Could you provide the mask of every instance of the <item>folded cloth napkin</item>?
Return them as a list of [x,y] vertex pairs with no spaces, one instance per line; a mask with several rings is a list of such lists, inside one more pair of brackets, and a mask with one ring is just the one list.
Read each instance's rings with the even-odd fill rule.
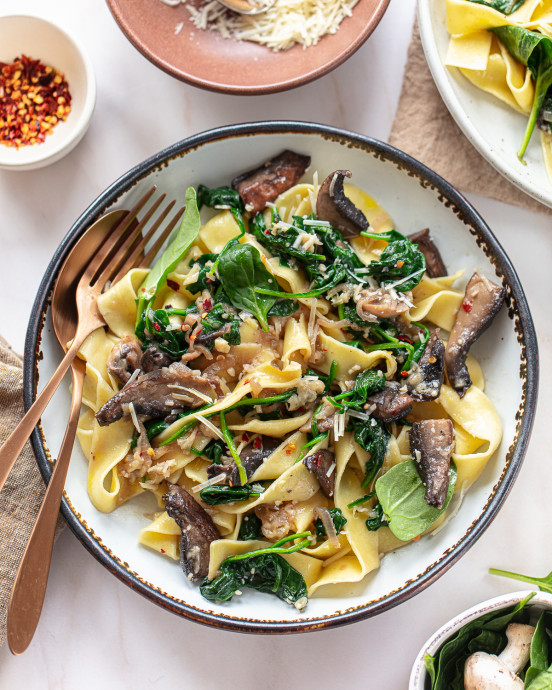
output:
[[[45,491],[44,483],[38,469],[30,443],[28,441],[13,468],[0,494],[0,648],[5,640],[8,603],[14,578]],[[11,431],[23,416],[24,410],[22,392],[23,385],[22,358],[13,351],[4,339],[0,335],[0,445],[5,441]]]
[[527,195],[509,182],[482,157],[463,134],[449,113],[434,82],[425,58],[416,22],[409,49],[398,107],[389,140],[390,144],[404,151],[422,162],[460,190],[475,193],[546,214],[552,214],[552,210]]

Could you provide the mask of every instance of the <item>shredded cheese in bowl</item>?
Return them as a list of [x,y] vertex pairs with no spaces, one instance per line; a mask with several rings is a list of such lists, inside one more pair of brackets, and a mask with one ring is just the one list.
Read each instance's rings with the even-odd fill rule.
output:
[[[352,10],[359,0],[278,0],[263,13],[252,15],[238,14],[227,9],[216,0],[206,0],[197,8],[187,0],[178,0],[185,5],[190,13],[190,19],[198,29],[216,31],[224,38],[240,41],[250,41],[264,45],[275,51],[287,50],[297,43],[306,48],[317,44],[324,35],[336,33],[342,21],[347,17],[352,15]],[[175,0],[161,0],[161,2],[174,6]]]

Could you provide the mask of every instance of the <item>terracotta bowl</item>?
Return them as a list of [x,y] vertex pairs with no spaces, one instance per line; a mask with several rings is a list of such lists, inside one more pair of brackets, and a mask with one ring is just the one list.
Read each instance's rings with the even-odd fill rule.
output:
[[[25,352],[34,354],[25,361],[25,401],[28,406],[34,398],[37,379],[46,380],[63,355],[52,331],[49,310],[50,296],[59,267],[79,237],[91,223],[107,211],[129,208],[154,184],[170,198],[181,199],[188,184],[216,187],[288,148],[311,156],[310,176],[317,170],[321,178],[335,169],[351,169],[353,182],[370,194],[390,213],[397,229],[405,235],[429,226],[450,272],[478,269],[507,288],[507,305],[492,323],[492,336],[478,341],[472,349],[486,375],[486,389],[500,416],[504,430],[502,442],[481,475],[465,495],[457,513],[440,531],[383,557],[381,567],[356,584],[337,586],[323,596],[313,596],[303,614],[274,597],[250,590],[224,605],[202,599],[197,586],[188,582],[177,563],[137,543],[138,532],[150,522],[146,515],[159,510],[153,496],[140,495],[108,515],[95,510],[87,493],[87,462],[77,444],[70,464],[62,510],[68,524],[85,546],[105,567],[133,589],[171,611],[195,621],[222,628],[250,632],[298,632],[345,624],[373,616],[402,603],[424,589],[455,563],[484,532],[506,498],[521,467],[530,434],[536,404],[538,369],[536,336],[524,293],[511,263],[491,231],[471,205],[443,179],[407,155],[379,141],[323,125],[292,122],[269,122],[230,126],[198,134],[168,148],[139,164],[112,184],[80,216],[58,248],[44,276],[30,319]],[[32,440],[40,468],[47,481],[51,471],[49,456],[54,458],[64,433],[70,400],[68,376],[42,417],[40,431],[36,431]]]
[[246,41],[240,42],[222,38],[219,33],[197,29],[189,19],[190,15],[184,4],[172,8],[159,0],[106,0],[116,21],[129,40],[146,58],[171,75],[192,85],[219,92],[248,95],[273,93],[296,87],[323,76],[349,58],[364,42],[377,26],[389,4],[389,0],[359,0],[351,16],[344,20],[335,34],[324,36],[317,45],[305,49],[298,44],[286,51],[275,52],[263,46]]

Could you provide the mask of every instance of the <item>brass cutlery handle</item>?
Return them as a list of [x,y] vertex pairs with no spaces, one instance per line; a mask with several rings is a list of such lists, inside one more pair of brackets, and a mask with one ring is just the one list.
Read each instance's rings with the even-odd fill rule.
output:
[[0,449],[0,492],[15,462],[19,456],[25,444],[39,420],[53,394],[61,382],[65,374],[75,357],[85,337],[76,337],[71,347],[66,354],[52,376],[29,409],[4,443]]
[[50,480],[15,578],[11,593],[8,610],[7,625],[8,646],[13,654],[21,654],[26,650],[32,639],[40,618],[47,585],[57,520],[62,495],[79,419],[84,379],[86,369],[84,361],[76,359],[73,363],[72,370],[73,390],[69,420],[58,456],[52,471]]

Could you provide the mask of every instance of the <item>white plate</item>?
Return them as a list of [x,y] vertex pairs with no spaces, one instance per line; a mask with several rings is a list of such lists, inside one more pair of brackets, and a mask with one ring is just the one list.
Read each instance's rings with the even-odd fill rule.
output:
[[[535,130],[524,158],[526,165],[518,159],[517,154],[526,128],[527,118],[513,110],[493,96],[477,88],[462,75],[458,69],[445,66],[449,35],[446,29],[445,0],[418,0],[418,21],[421,39],[428,64],[437,87],[443,100],[455,121],[468,139],[484,158],[513,184],[545,205],[552,206],[552,184],[548,179],[542,154],[539,132]],[[450,141],[451,156],[453,156],[455,143]]]
[[[508,308],[503,308],[492,326],[492,332],[475,344],[474,351],[486,373],[488,394],[498,410],[504,429],[504,439],[479,479],[468,492],[455,518],[438,534],[409,545],[383,558],[381,567],[356,585],[335,587],[326,598],[313,597],[302,615],[276,598],[249,590],[224,606],[202,599],[197,586],[187,582],[178,564],[138,544],[138,532],[151,521],[146,515],[158,509],[151,496],[142,496],[107,515],[93,508],[87,493],[87,463],[76,445],[68,475],[63,512],[71,528],[99,561],[132,588],[180,615],[219,627],[260,632],[307,630],[350,622],[374,615],[402,602],[423,589],[451,566],[484,531],[502,504],[520,468],[530,432],[536,399],[537,375],[536,339],[530,315],[518,278],[498,242],[471,206],[446,182],[413,159],[380,142],[324,126],[299,123],[278,122],[231,126],[197,135],[157,154],[126,174],[101,195],[74,225],[52,260],[39,291],[29,326],[26,351],[39,353],[25,362],[25,403],[32,401],[35,366],[43,382],[50,374],[62,355],[51,329],[48,298],[58,267],[84,229],[107,210],[131,207],[154,183],[171,198],[181,199],[188,184],[218,186],[287,148],[312,155],[311,173],[317,170],[321,179],[333,170],[347,168],[353,172],[352,181],[377,199],[392,216],[399,231],[408,234],[429,226],[451,272],[466,268],[465,283],[475,268],[508,287]],[[49,477],[50,469],[45,449],[54,457],[62,439],[69,408],[69,376],[42,417],[42,435],[35,433],[33,441],[42,473]]]

